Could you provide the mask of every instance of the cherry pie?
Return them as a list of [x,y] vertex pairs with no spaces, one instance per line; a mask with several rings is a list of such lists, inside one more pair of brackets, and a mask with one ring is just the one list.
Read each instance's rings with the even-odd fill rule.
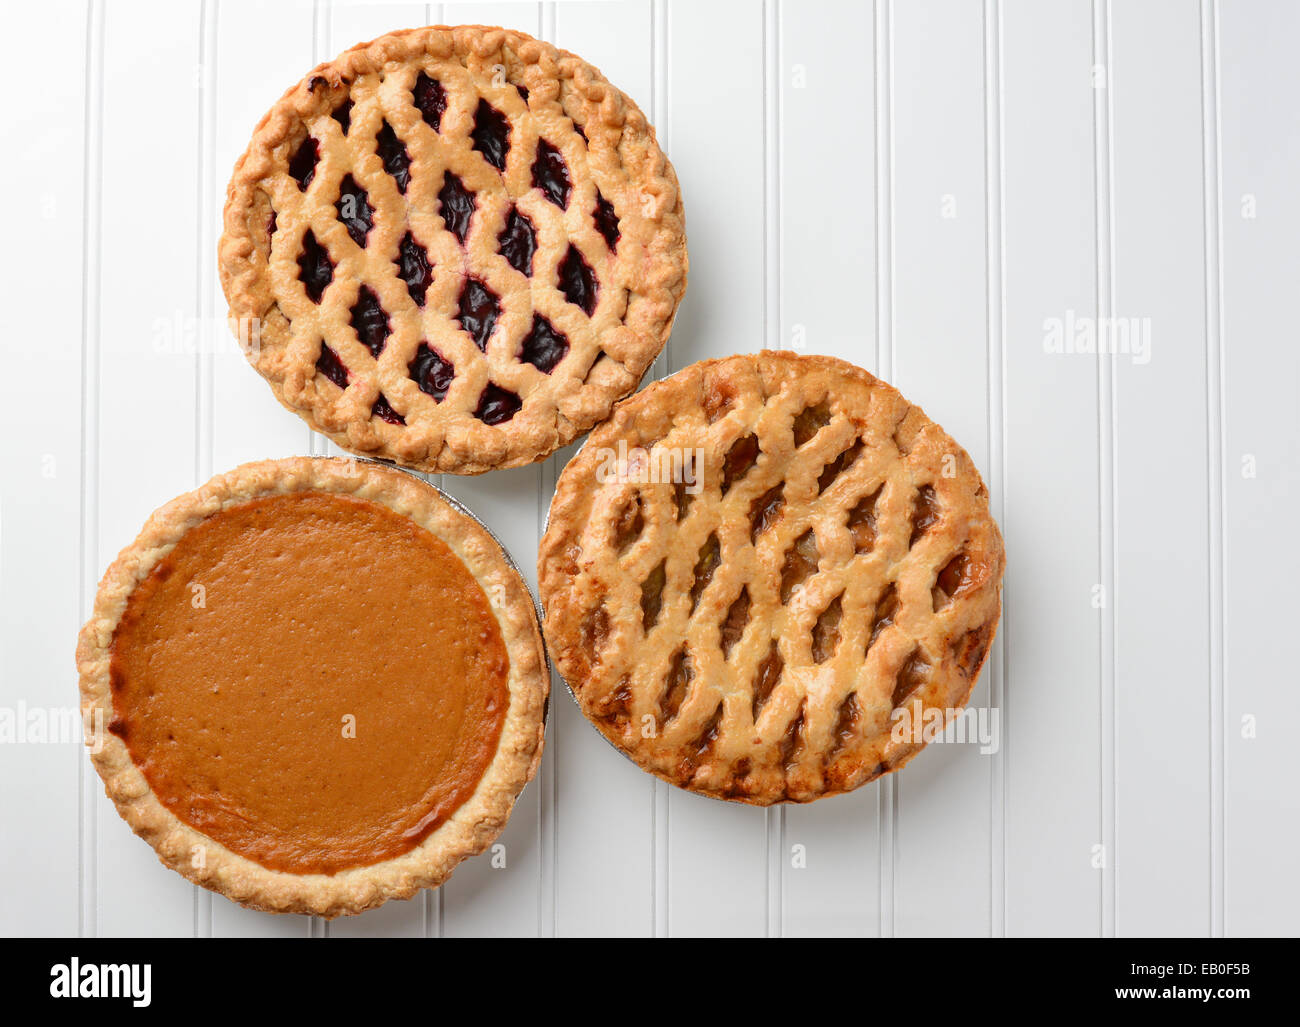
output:
[[904,765],[925,743],[920,730],[898,737],[895,711],[950,711],[967,703],[997,627],[1005,552],[979,473],[964,450],[896,390],[859,368],[833,358],[766,352],[698,363],[617,405],[610,420],[596,429],[560,477],[539,559],[539,580],[550,650],[585,714],[617,747],[655,775],[699,793],[758,804],[809,800],[852,789]]
[[354,48],[309,73],[262,118],[230,181],[219,254],[222,283],[249,357],[283,404],[347,449],[427,471],[470,474],[537,461],[607,417],[614,402],[632,392],[665,342],[686,284],[688,262],[677,178],[637,105],[580,58],[519,32],[466,25],[403,30]]

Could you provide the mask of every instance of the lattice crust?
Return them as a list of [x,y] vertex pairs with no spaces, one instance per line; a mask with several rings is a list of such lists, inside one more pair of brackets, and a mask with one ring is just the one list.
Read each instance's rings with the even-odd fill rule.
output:
[[761,804],[847,791],[903,765],[923,744],[891,738],[895,708],[956,709],[968,700],[998,623],[1004,551],[979,473],[964,450],[894,389],[855,366],[830,358],[765,352],[699,363],[621,403],[562,473],[540,552],[539,575],[548,644],[584,712],[614,744],[655,775],[699,792]]
[[478,26],[421,28],[387,35],[319,66],[288,92],[259,123],[229,185],[219,259],[234,329],[260,328],[248,355],[282,403],[342,446],[424,470],[471,474],[539,460],[607,416],[614,401],[632,391],[667,339],[688,275],[683,212],[676,176],[638,106],[580,58],[521,33]]

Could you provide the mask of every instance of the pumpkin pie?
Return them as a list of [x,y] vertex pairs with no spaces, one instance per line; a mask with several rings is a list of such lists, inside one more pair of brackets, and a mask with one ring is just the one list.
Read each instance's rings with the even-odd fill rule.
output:
[[483,850],[502,830],[517,796],[539,766],[548,693],[547,667],[531,594],[506,554],[485,528],[427,483],[396,469],[351,460],[297,458],[246,464],[161,507],[105,574],[77,650],[84,713],[102,715],[107,734],[92,758],[119,813],[169,867],[208,888],[255,909],[334,916],[364,910],[442,883],[460,861]]

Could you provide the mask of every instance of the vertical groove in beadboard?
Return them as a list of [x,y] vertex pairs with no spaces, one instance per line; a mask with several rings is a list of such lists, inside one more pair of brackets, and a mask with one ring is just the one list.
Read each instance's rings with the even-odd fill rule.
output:
[[[218,0],[200,0],[197,164],[198,194],[196,206],[198,221],[196,235],[199,251],[196,261],[195,310],[198,321],[199,350],[195,364],[195,485],[200,485],[213,475],[214,406],[214,347],[219,336],[215,320],[214,300],[210,286],[215,274],[214,258],[216,246],[214,227],[216,193],[214,167],[216,143],[217,32]],[[196,937],[211,937],[213,933],[213,895],[209,890],[194,885],[194,933]]]
[[[670,932],[669,906],[670,790],[673,786],[656,779],[652,782],[651,801],[651,844],[653,937],[667,937]],[[669,19],[670,15],[669,0],[651,0],[652,30],[652,117],[660,147],[671,157]],[[665,346],[665,361],[667,373],[675,372],[671,336]]]
[[[875,131],[876,149],[877,263],[877,374],[886,381],[892,380],[894,343],[892,304],[893,277],[892,100],[891,82],[892,26],[890,0],[875,0],[875,64],[876,86]],[[897,775],[889,774],[880,779],[878,787],[879,889],[879,935],[891,938],[894,934],[894,872],[899,801]]]
[[[779,349],[781,336],[780,303],[780,169],[781,161],[780,82],[781,78],[779,45],[781,12],[780,0],[763,0],[764,159],[764,194],[765,210],[763,240],[765,286],[763,312],[765,347]],[[785,823],[784,805],[774,805],[765,810],[767,881],[767,936],[780,938],[783,933],[783,835]]]
[[[422,907],[422,921],[421,928],[424,938],[434,937],[437,929],[438,911],[435,904],[440,898],[440,889],[434,888],[423,890],[421,899]],[[424,21],[426,25],[434,24],[434,9],[437,5],[430,3],[424,3]],[[434,475],[421,475],[432,483],[434,483]],[[436,483],[440,488],[440,481]]]
[[216,242],[214,230],[215,204],[215,154],[217,66],[217,0],[200,0],[197,165],[198,170],[197,225],[196,235],[199,251],[196,262],[195,313],[200,321],[196,336],[201,346],[195,366],[195,464],[196,486],[212,476],[214,423],[213,394],[213,349],[219,337],[214,321],[215,307],[210,285],[213,280]]
[[[550,752],[550,759],[544,759],[538,775],[540,798],[540,821],[539,828],[541,857],[538,936],[552,938],[559,935],[558,912],[558,877],[557,872],[559,845],[558,819],[559,799],[557,757],[560,745],[555,697],[565,687],[548,661],[546,670],[549,676],[551,698],[546,729],[546,745]],[[559,470],[558,457],[553,454],[539,466],[537,505],[537,532],[539,543],[545,530],[551,497],[554,493]]]
[[[83,226],[81,360],[81,408],[80,588],[79,603],[82,616],[87,616],[95,593],[98,565],[98,538],[100,313],[102,202],[104,59],[104,4],[98,0],[87,0],[86,24],[83,177]],[[96,803],[92,767],[83,753],[79,751],[79,861],[78,932],[81,937],[95,937],[98,924]]]
[[[314,66],[332,57],[331,40],[332,0],[313,0],[312,9],[312,60]],[[313,456],[325,456],[328,452],[326,438],[307,426],[307,454]],[[328,922],[312,917],[312,935],[316,936],[319,928],[320,936],[328,936]]]
[[[558,803],[556,760],[558,741],[555,730],[557,719],[552,702],[549,720],[549,758],[544,759],[538,773],[539,795],[539,839],[540,843],[538,936],[554,938],[558,932],[557,873],[558,836],[556,826]],[[536,535],[539,546],[543,534],[558,471],[556,455],[552,455],[538,465],[538,487],[536,517]],[[549,0],[539,5],[539,38],[555,45],[558,40],[558,4]],[[558,684],[556,676],[551,673],[551,688],[553,694]]]
[[[1115,696],[1116,633],[1118,602],[1116,575],[1116,434],[1117,420],[1114,358],[1098,345],[1099,544],[1100,581],[1104,598],[1099,630],[1101,744],[1100,749],[1101,807],[1100,834],[1104,860],[1101,870],[1100,933],[1104,937],[1115,936],[1116,797]],[[1093,0],[1093,53],[1094,77],[1094,110],[1096,297],[1098,332],[1114,315],[1113,161],[1112,112],[1114,83],[1110,63],[1110,0]]]
[[[425,889],[423,901],[423,932],[425,937],[443,937],[443,896],[441,888]],[[426,25],[445,24],[445,12],[443,3],[426,3],[424,12]],[[444,483],[443,475],[427,475],[428,480],[441,490]]]
[[1225,517],[1226,513],[1225,468],[1226,440],[1224,418],[1223,290],[1221,170],[1220,75],[1218,52],[1218,8],[1216,0],[1201,0],[1203,176],[1205,259],[1205,320],[1207,359],[1207,453],[1209,490],[1208,525],[1210,693],[1209,697],[1210,849],[1210,935],[1220,938],[1226,934],[1225,859],[1226,815],[1225,805],[1226,669]]
[[768,349],[779,349],[781,344],[781,320],[780,297],[781,275],[781,229],[780,216],[782,147],[781,132],[781,93],[780,48],[781,0],[764,0],[763,8],[764,136],[764,185],[765,215],[763,237],[765,282],[764,305],[764,342]]
[[[331,0],[313,0],[312,9],[312,55],[313,67],[328,58],[331,32],[332,4]],[[324,437],[317,434],[311,427],[307,425],[307,454],[313,456],[325,456],[327,451]],[[318,938],[329,938],[329,920],[312,915],[309,922],[309,937]]]
[[[652,27],[650,42],[651,48],[651,118],[659,145],[671,159],[671,126],[669,64],[669,0],[650,0]],[[672,341],[671,334],[665,345],[664,351],[656,365],[658,375],[667,375],[676,370],[672,355]]]
[[[984,77],[985,121],[987,331],[989,492],[993,515],[1005,532],[1005,423],[1003,411],[1003,385],[1005,340],[1003,282],[1004,241],[1003,196],[1001,23],[1000,0],[985,0],[985,42]],[[988,668],[991,709],[999,711],[1002,743],[993,754],[990,795],[990,934],[995,937],[1005,937],[1005,878],[1006,758],[1007,720],[1004,659],[1007,622],[1004,597],[1004,609]]]

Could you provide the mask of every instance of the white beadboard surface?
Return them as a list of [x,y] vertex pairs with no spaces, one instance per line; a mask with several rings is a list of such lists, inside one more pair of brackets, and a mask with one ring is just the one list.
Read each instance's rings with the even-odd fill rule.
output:
[[[214,260],[226,179],[260,114],[314,63],[391,29],[430,23],[489,23],[520,28],[585,56],[647,111],[682,180],[692,265],[689,290],[655,377],[707,357],[771,347],[840,355],[892,381],[964,444],[984,474],[1008,547],[1004,622],[973,701],[1000,727],[994,753],[970,744],[934,745],[905,770],[844,798],[767,811],[702,799],[650,779],[606,745],[557,686],[541,773],[524,793],[496,853],[467,862],[441,890],[336,922],[250,913],[167,872],[114,812],[78,740],[0,737],[0,934],[93,936],[1284,935],[1300,921],[1300,747],[1286,737],[1298,676],[1290,650],[1300,552],[1292,541],[1300,492],[1300,349],[1294,307],[1300,280],[1300,4],[1269,0],[637,0],[435,4],[346,0],[34,0],[4,5],[0,26],[15,66],[0,186],[6,209],[0,499],[0,716],[76,709],[74,640],[104,569],[158,504],[247,459],[336,451],[280,407],[228,338]],[[440,482],[491,525],[535,585],[535,551],[563,453],[531,468]],[[1104,324],[1119,318],[1150,350],[1110,356],[1049,352],[1050,327]],[[51,38],[69,60],[50,66]]]

